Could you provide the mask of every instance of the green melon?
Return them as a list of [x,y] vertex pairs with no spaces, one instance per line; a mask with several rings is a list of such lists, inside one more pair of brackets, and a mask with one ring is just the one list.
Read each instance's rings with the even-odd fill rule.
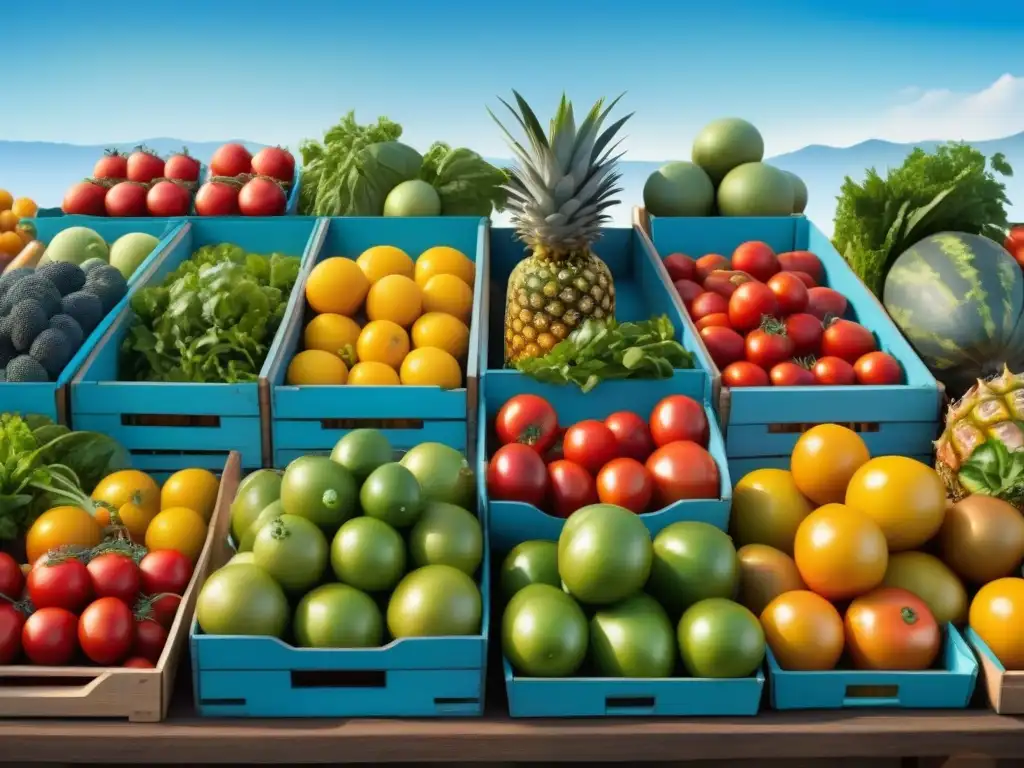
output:
[[790,216],[794,211],[795,189],[790,177],[782,170],[761,162],[751,162],[740,165],[725,175],[717,190],[717,205],[720,216],[748,217]]
[[643,198],[646,209],[651,215],[668,217],[709,216],[715,199],[715,188],[706,172],[699,166],[690,162],[679,161],[666,164],[650,175],[643,189]]
[[962,393],[978,380],[1000,373],[1006,364],[1015,372],[1024,367],[1024,276],[1013,258],[998,244],[983,236],[962,233],[944,232],[923,239],[897,257],[885,278],[882,304],[933,374],[955,395]]
[[694,140],[692,147],[691,160],[703,168],[713,183],[717,185],[730,171],[743,164],[762,161],[764,153],[764,144],[763,139],[757,128],[747,121],[739,118],[722,118],[714,121],[703,127]]

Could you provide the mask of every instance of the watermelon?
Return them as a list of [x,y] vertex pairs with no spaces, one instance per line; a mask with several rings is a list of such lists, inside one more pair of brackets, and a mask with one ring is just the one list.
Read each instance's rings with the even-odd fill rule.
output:
[[1021,370],[1024,366],[1024,279],[1020,267],[1000,245],[983,236],[956,232],[944,232],[924,238],[896,258],[884,281],[883,303],[887,311],[936,378],[944,383],[950,394],[960,395],[979,380],[998,375],[1008,365],[1011,370]]

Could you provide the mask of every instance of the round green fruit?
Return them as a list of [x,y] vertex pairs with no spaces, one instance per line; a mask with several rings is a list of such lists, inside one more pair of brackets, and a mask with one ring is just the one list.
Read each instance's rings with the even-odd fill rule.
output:
[[256,535],[252,551],[256,565],[265,570],[286,590],[293,593],[305,592],[319,582],[325,572],[328,558],[328,543],[322,531],[307,518],[286,514],[263,526]]
[[677,626],[677,639],[683,665],[690,676],[702,678],[738,678],[752,676],[764,660],[765,652],[765,637],[758,618],[746,608],[730,600],[719,598],[711,598],[695,604],[684,613]]
[[509,600],[522,589],[531,584],[545,584],[562,590],[562,583],[558,573],[557,556],[557,544],[550,541],[534,540],[520,543],[509,552],[501,565],[499,581],[501,592],[505,600]]
[[717,193],[717,206],[720,216],[745,217],[758,217],[789,216],[794,212],[795,192],[793,184],[785,172],[765,163],[751,162],[739,166],[730,171],[720,182]]
[[527,677],[550,678],[568,677],[578,671],[586,658],[588,646],[588,628],[586,616],[573,598],[558,588],[545,584],[535,583],[523,587],[509,601],[502,618],[502,651],[518,674]]
[[290,611],[286,595],[274,578],[260,567],[250,564],[229,564],[210,575],[198,595],[196,606],[197,622],[204,633],[212,635],[235,635],[283,637],[288,624]]
[[291,462],[285,470],[281,488],[281,501],[287,514],[304,517],[331,534],[358,512],[358,496],[356,483],[351,473],[341,465],[325,456],[310,455],[301,457]]
[[232,539],[238,545],[245,533],[261,512],[271,503],[279,499],[282,480],[282,474],[272,470],[259,470],[248,475],[241,481],[230,509]]
[[297,607],[294,619],[295,638],[299,647],[314,648],[361,648],[380,647],[383,638],[384,624],[380,609],[368,595],[351,586],[343,584],[325,584],[306,594]]
[[479,635],[481,631],[482,599],[478,585],[462,571],[447,565],[428,565],[407,574],[394,590],[387,607],[387,626],[393,638],[416,637],[437,637]]
[[429,442],[417,445],[404,454],[400,463],[414,475],[419,483],[423,500],[447,502],[468,509],[475,509],[475,484],[474,475],[462,453],[455,449],[440,443]]
[[405,542],[395,529],[379,519],[362,516],[348,521],[341,526],[332,541],[330,553],[330,563],[335,576],[342,582],[365,592],[379,592],[392,589],[404,575],[406,566],[406,553]]
[[386,436],[379,429],[355,429],[344,435],[333,448],[330,458],[347,469],[353,476],[357,483],[362,483],[376,468],[393,460],[394,450]]
[[480,565],[483,555],[483,530],[476,516],[461,507],[443,502],[431,502],[426,505],[420,517],[409,533],[409,547],[412,563],[418,567],[435,564],[449,565],[471,576],[475,574]]
[[698,217],[709,216],[715,201],[715,188],[707,174],[700,166],[690,162],[682,161],[666,164],[650,175],[644,186],[643,194],[644,204],[649,214],[657,216],[675,217],[694,216]]
[[740,568],[736,550],[728,534],[708,523],[693,521],[684,521],[671,524],[658,533],[653,542],[653,559],[648,589],[666,608],[674,619],[691,605],[704,599],[716,597],[730,599],[735,596],[739,584]]
[[705,171],[715,185],[719,184],[726,175],[735,168],[745,163],[760,162],[764,154],[764,143],[761,134],[750,122],[737,118],[726,118],[712,121],[699,132],[692,145],[691,160]]
[[596,605],[611,604],[627,598],[642,589],[650,574],[652,558],[652,545],[650,533],[637,515],[619,506],[608,504],[596,504],[577,510],[567,519],[558,541],[558,567],[560,578],[573,597],[585,603]]
[[391,462],[380,466],[371,472],[362,485],[359,496],[361,507],[365,515],[376,518],[396,528],[405,528],[411,526],[419,518],[422,508],[421,492],[419,482],[411,472],[399,463]]
[[275,500],[269,504],[259,514],[248,528],[243,535],[239,544],[237,550],[242,553],[251,551],[253,543],[257,534],[262,527],[272,520],[278,518],[285,513],[280,500]]
[[674,669],[677,655],[677,643],[673,626],[665,611],[657,601],[648,595],[640,593],[619,603],[599,609],[590,620],[590,654],[598,673],[603,676],[625,678],[663,678],[671,676]]
[[808,201],[808,191],[806,185],[800,177],[793,173],[788,171],[784,171],[791,181],[794,191],[794,203],[793,214],[800,214],[805,211]]

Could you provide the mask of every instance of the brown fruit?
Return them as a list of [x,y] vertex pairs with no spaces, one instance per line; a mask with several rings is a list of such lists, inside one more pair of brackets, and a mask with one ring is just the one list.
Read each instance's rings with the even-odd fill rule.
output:
[[970,495],[947,509],[938,537],[940,557],[954,572],[967,582],[979,585],[1016,573],[1024,557],[1024,516],[1006,501],[982,495]]
[[781,551],[768,545],[758,544],[749,544],[740,548],[737,552],[740,571],[739,602],[755,614],[759,616],[768,604],[778,596],[786,592],[806,589],[793,558]]

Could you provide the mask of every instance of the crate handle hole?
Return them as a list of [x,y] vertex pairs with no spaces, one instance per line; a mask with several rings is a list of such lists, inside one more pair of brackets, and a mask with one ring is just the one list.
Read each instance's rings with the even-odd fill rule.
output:
[[325,430],[351,430],[363,428],[385,430],[423,430],[425,422],[421,419],[356,419],[347,418],[343,419],[320,419],[321,428]]
[[894,706],[899,704],[899,685],[851,685],[846,686],[843,703],[847,707],[865,707]]
[[292,688],[304,689],[319,688],[385,688],[387,684],[387,673],[382,670],[296,670],[290,672]]
[[83,688],[94,682],[98,676],[86,676],[85,675],[58,675],[51,677],[20,677],[0,678],[0,689],[16,690],[21,689],[60,688],[68,689],[75,688]]
[[606,698],[606,708],[610,710],[619,709],[653,709],[655,705],[655,696],[618,697],[610,696]]
[[221,417],[216,415],[189,415],[167,414],[121,414],[121,425],[126,426],[169,427],[194,427],[215,429],[221,427]]
[[[767,425],[767,432],[770,434],[801,434],[821,424],[815,423],[777,423]],[[844,426],[855,432],[863,434],[866,433],[876,433],[880,431],[881,427],[880,423],[874,422],[853,422],[841,423],[837,422],[840,426]]]

